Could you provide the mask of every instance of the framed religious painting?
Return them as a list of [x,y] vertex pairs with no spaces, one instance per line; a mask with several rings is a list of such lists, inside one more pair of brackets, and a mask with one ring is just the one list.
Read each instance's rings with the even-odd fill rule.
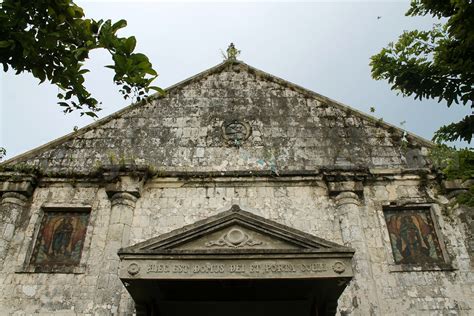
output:
[[73,272],[75,267],[79,266],[84,245],[89,220],[90,212],[85,210],[71,210],[67,209],[55,210],[49,210],[45,209],[43,215],[32,253],[30,262],[30,266],[34,268],[34,272]]
[[445,266],[447,262],[444,245],[440,237],[438,228],[434,218],[432,210],[429,206],[416,206],[412,207],[388,207],[384,209],[384,215],[389,236],[394,263],[398,265],[408,265],[425,267],[436,266]]

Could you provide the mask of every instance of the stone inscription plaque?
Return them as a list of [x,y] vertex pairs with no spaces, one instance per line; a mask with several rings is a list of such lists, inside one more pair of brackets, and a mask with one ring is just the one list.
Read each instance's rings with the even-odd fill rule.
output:
[[238,278],[308,278],[338,276],[344,276],[346,273],[351,274],[349,264],[340,260],[324,259],[294,259],[288,260],[278,259],[276,260],[169,260],[141,260],[122,262],[122,277],[137,277],[147,279],[189,279],[196,278],[200,279],[225,278],[233,279]]

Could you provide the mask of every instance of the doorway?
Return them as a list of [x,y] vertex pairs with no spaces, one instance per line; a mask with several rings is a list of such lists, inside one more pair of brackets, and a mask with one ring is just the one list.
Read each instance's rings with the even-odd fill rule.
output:
[[346,282],[337,282],[333,279],[308,280],[304,279],[282,279],[262,280],[256,279],[254,280],[189,280],[161,281],[157,280],[140,282],[142,284],[129,284],[129,290],[136,302],[137,316],[254,316],[317,316],[334,315],[337,307],[337,300],[344,288]]

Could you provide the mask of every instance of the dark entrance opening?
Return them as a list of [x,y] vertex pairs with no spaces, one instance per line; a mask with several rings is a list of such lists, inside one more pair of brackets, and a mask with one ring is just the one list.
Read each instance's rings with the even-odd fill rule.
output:
[[127,289],[132,295],[136,304],[137,316],[255,316],[313,316],[336,315],[337,300],[344,289],[348,280],[342,278],[338,280],[332,279],[279,279],[223,280],[135,280],[127,285]]

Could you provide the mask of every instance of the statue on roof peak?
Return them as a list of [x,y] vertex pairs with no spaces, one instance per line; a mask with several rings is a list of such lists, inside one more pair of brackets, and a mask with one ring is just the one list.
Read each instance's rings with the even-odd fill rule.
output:
[[227,49],[227,53],[225,56],[225,60],[227,61],[231,60],[232,61],[236,61],[238,56],[239,56],[241,51],[236,49],[233,43],[230,43],[229,47]]

